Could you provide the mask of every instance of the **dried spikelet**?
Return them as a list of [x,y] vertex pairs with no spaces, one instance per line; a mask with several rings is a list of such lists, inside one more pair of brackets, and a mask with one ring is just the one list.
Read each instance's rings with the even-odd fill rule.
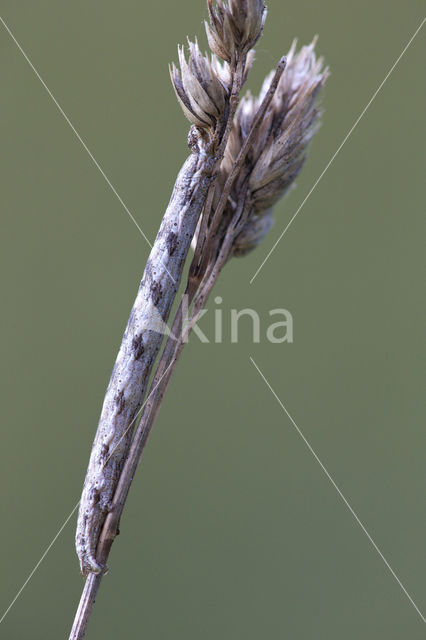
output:
[[[298,54],[294,55],[295,46],[290,50],[287,66],[274,97],[269,115],[262,124],[253,151],[256,162],[250,178],[250,187],[257,210],[271,207],[283,194],[300,171],[305,157],[305,152],[309,142],[319,126],[319,111],[316,105],[318,94],[328,75],[328,69],[323,70],[323,62],[321,58],[317,60],[314,51],[315,41],[310,45],[302,48]],[[263,92],[271,81],[268,76]]]
[[212,0],[208,0],[208,7],[210,24],[205,22],[206,32],[210,49],[218,56],[230,63],[237,54],[245,54],[255,45],[261,34],[266,16],[266,8],[263,0],[229,0],[228,3],[221,0],[216,0],[215,7]]
[[191,123],[198,127],[214,129],[217,121],[222,116],[225,105],[225,99],[229,89],[230,75],[227,63],[221,64],[214,54],[210,58],[202,55],[197,42],[189,42],[189,57],[186,61],[183,46],[178,47],[178,52],[180,67],[180,72],[173,63],[170,68],[171,79],[179,103],[185,115]]
[[[234,255],[242,255],[256,246],[271,227],[271,208],[287,191],[293,184],[304,163],[308,144],[319,126],[320,112],[317,105],[318,94],[329,74],[328,69],[323,67],[323,58],[316,59],[314,50],[316,39],[309,45],[304,47],[296,54],[296,41],[292,46],[287,57],[287,64],[269,109],[256,133],[252,147],[247,157],[249,198],[252,211],[243,230],[234,242]],[[270,85],[273,72],[265,79],[259,96],[255,99],[249,92],[242,100],[239,106],[221,170],[226,175],[229,171],[251,128],[257,111]],[[241,183],[237,178],[230,197],[236,202]]]

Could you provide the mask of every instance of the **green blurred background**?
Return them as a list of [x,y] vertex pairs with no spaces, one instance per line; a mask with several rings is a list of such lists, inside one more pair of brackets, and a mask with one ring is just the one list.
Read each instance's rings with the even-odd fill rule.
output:
[[[319,33],[318,49],[332,70],[324,97],[325,119],[296,188],[276,209],[276,225],[259,250],[228,265],[216,287],[226,318],[230,308],[254,307],[266,322],[269,308],[286,307],[294,316],[294,344],[253,344],[248,322],[237,344],[230,344],[229,330],[222,345],[189,342],[177,370],[135,480],[87,638],[269,639],[379,640],[423,639],[425,625],[250,362],[253,357],[423,613],[426,609],[425,510],[424,190],[425,28],[421,31],[253,284],[248,282],[422,20],[424,5],[421,1],[289,2],[269,0],[269,15],[249,85],[254,90],[297,35],[303,44]],[[1,483],[1,616],[78,500],[105,389],[149,249],[8,34],[0,24],[2,227],[0,242],[2,305],[0,337],[2,410]],[[154,238],[186,149],[187,124],[175,101],[166,65],[177,58],[175,45],[196,34],[205,45],[202,20],[207,15],[203,0],[149,2],[2,0],[0,13],[149,238]],[[0,636],[11,640],[67,638],[83,583],[74,550],[75,515],[69,522],[0,627]],[[212,313],[200,325],[212,335]]]

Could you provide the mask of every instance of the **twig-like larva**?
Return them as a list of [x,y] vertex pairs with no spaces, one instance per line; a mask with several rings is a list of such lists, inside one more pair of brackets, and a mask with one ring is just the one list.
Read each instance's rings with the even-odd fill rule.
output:
[[184,164],[178,176],[172,196],[145,268],[142,280],[129,319],[104,400],[103,407],[91,454],[80,505],[76,537],[76,546],[82,573],[99,572],[102,568],[96,560],[95,554],[100,530],[107,514],[133,431],[132,427],[141,406],[148,378],[164,336],[162,328],[167,321],[181,279],[183,267],[196,226],[203,207],[210,183],[215,160],[195,130],[191,129],[190,140],[193,152]]

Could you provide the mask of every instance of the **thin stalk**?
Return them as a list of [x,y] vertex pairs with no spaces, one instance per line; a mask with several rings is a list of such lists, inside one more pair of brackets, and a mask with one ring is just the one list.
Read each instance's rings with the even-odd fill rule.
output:
[[83,590],[75,617],[69,640],[81,640],[85,635],[87,627],[95,601],[102,577],[101,573],[97,574],[91,573],[86,578]]
[[[148,379],[161,342],[162,334],[158,333],[158,339],[155,343],[155,351],[139,372],[143,380],[136,380],[138,391],[138,402],[134,404],[132,415],[123,420],[123,428],[107,430],[113,434],[113,440],[108,442],[108,451],[102,446],[106,440],[104,428],[98,428],[81,501],[77,539],[83,572],[88,574],[69,640],[80,640],[84,637],[111,545],[117,533],[118,523],[133,476],[131,476],[125,497],[118,509],[115,497],[127,460],[133,428],[134,417],[140,409],[143,398],[142,383]],[[244,79],[246,56],[242,56],[231,68],[233,78],[227,114],[224,119],[223,132],[216,134],[220,141],[215,145],[217,152],[207,158],[207,166],[202,169],[200,178],[202,186],[197,188],[195,195],[187,196],[191,181],[183,181],[188,201],[184,201],[184,188],[175,188],[171,203],[178,198],[182,209],[178,214],[183,220],[188,211],[188,202],[207,203],[210,208],[213,198],[216,179],[229,137],[238,102],[238,98]],[[174,282],[165,284],[163,288],[152,290],[151,282],[158,280],[158,270],[163,273],[168,267],[162,262],[154,268],[150,257],[145,271],[151,279],[148,283],[148,297],[156,297],[156,292],[161,291],[154,303],[158,305],[164,304],[163,298],[166,294],[167,308],[160,308],[160,317],[166,321],[179,284],[184,262],[201,210],[197,208],[198,216],[192,216],[186,225],[191,227],[185,230],[185,252],[177,262],[179,269],[173,271]],[[111,381],[104,404],[104,411],[108,412],[114,404],[114,416],[120,414],[119,399],[124,397],[119,388],[115,389]],[[169,234],[175,230],[163,220],[158,237],[166,244],[168,259],[174,250],[167,246],[167,238],[162,230],[165,226]],[[102,490],[100,502],[97,487],[97,477],[105,484],[105,471],[108,467],[110,480]],[[113,370],[112,380],[121,377],[123,368]],[[180,243],[181,224],[175,232],[175,242]],[[120,353],[128,353],[129,349],[122,345],[116,362],[120,362]],[[124,337],[139,334],[128,327]],[[136,313],[131,313],[129,324],[134,322]],[[132,340],[132,362],[136,360]],[[141,288],[146,280],[144,275]],[[196,286],[192,289],[195,295]],[[147,316],[153,313],[150,309]],[[108,512],[105,518],[106,507]]]
[[[216,258],[205,265],[204,273],[198,272],[198,287],[190,286],[191,280],[189,280],[187,289],[194,301],[190,319],[183,332],[182,301],[174,319],[173,326],[154,376],[149,394],[145,403],[142,416],[131,443],[114,495],[111,508],[103,525],[96,552],[96,560],[101,565],[105,567],[112,544],[118,532],[119,523],[134,476],[172,374],[189,332],[196,322],[223,267],[231,254],[233,240],[245,222],[249,209],[246,202],[247,183],[244,193],[240,194],[239,205],[236,212],[227,229]],[[270,87],[254,119],[252,129],[236,160],[226,184],[227,199],[232,187],[231,177],[235,180],[248,152],[255,133],[271,101],[285,67],[285,59],[281,59]],[[84,636],[102,576],[90,574],[86,581],[70,640],[81,640]],[[213,215],[213,221],[218,220],[226,205],[222,195],[219,204]],[[214,236],[210,240],[216,245]],[[177,342],[172,336],[179,336]],[[198,259],[194,255],[193,263]]]
[[[232,247],[233,233],[228,233],[221,251],[216,262],[208,272],[209,277],[203,287],[200,282],[200,288],[195,297],[191,316],[183,332],[183,306],[181,301],[173,323],[172,328],[152,383],[150,392],[145,403],[144,412],[136,431],[114,495],[113,506],[106,519],[101,533],[97,550],[97,560],[105,566],[107,561],[112,544],[118,532],[120,520],[135,473],[153,425],[160,409],[163,398],[176,364],[181,353],[189,332],[195,324],[204,305],[230,253]],[[84,638],[103,574],[92,574],[87,577],[69,640],[80,640]],[[171,336],[180,336],[177,343]],[[244,224],[244,217],[239,224]]]

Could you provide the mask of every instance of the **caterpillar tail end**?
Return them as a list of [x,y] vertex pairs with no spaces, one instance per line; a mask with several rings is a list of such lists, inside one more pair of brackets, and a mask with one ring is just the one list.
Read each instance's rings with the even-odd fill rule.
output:
[[104,566],[97,562],[95,557],[93,555],[89,555],[80,558],[80,567],[81,573],[85,578],[92,573],[97,575],[102,574],[107,574],[108,568]]

